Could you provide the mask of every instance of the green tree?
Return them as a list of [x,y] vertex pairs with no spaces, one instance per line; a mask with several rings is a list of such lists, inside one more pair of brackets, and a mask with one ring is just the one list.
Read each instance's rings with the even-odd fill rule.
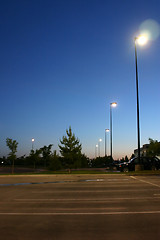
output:
[[56,149],[51,157],[50,155],[50,159],[49,170],[56,171],[56,170],[60,170],[62,167],[60,160],[60,158],[57,154],[56,151]]
[[63,136],[62,139],[63,140],[60,140],[61,145],[58,145],[60,149],[60,152],[64,159],[66,164],[66,167],[71,168],[75,167],[80,166],[80,164],[79,162],[82,156],[81,149],[82,151],[82,147],[78,138],[76,138],[74,133],[72,133],[72,130],[70,126],[68,130],[66,128],[66,132],[67,136]]
[[81,166],[82,168],[86,168],[89,167],[89,158],[86,158],[88,157],[84,154],[82,154],[81,159]]
[[12,175],[14,172],[14,161],[15,163],[17,149],[18,143],[16,140],[13,140],[9,138],[6,139],[6,144],[9,148],[10,149],[9,158],[12,162]]
[[113,162],[113,158],[112,160],[110,156],[106,156],[104,157],[97,157],[97,158],[92,160],[92,167],[94,168],[98,168],[111,167]]
[[32,149],[30,153],[30,156],[29,157],[34,167],[34,169],[36,169],[36,165],[40,159],[40,155],[42,151],[41,149],[36,149],[36,151],[35,151]]
[[49,162],[49,161],[51,154],[51,149],[53,145],[54,144],[50,144],[47,148],[47,146],[42,147],[41,150],[42,156],[44,161],[44,165],[46,168],[46,166]]
[[129,161],[128,156],[126,154],[124,161],[127,162]]
[[149,147],[147,151],[147,155],[150,156],[154,156],[159,155],[160,157],[160,142],[156,141],[158,140],[154,140],[150,138],[149,139]]

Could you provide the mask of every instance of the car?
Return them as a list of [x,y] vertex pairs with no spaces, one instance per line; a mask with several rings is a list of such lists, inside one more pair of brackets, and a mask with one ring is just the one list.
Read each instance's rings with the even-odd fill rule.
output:
[[[140,157],[140,164],[144,165],[143,166],[143,169],[146,170],[159,170],[160,168],[160,159],[159,159],[156,157]],[[138,157],[135,157],[133,158],[127,162],[122,163],[117,166],[117,170],[121,171],[122,172],[136,171],[135,170],[135,165],[139,164],[138,163]]]

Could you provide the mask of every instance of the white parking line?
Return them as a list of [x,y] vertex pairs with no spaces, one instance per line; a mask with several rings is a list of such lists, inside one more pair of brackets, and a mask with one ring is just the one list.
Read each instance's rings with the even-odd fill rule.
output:
[[[111,190],[113,189],[96,190],[96,192],[93,188],[93,190],[58,190],[60,191],[56,190],[48,191],[43,190],[43,193],[47,194],[52,193],[50,194],[57,193],[74,193],[72,192],[77,193],[100,193],[121,192],[141,192],[146,191],[146,189],[125,189],[121,190],[123,189],[117,190],[119,189],[115,189]],[[32,191],[32,194],[42,194],[42,191]],[[149,191],[155,191],[155,189],[151,188],[149,189],[148,190]]]
[[137,178],[133,176],[129,176],[132,178],[141,182],[143,182],[149,184],[153,186],[159,187],[160,189],[160,185],[155,184],[141,179]]
[[14,201],[19,202],[26,202],[24,203],[34,202],[38,203],[43,202],[60,201],[69,202],[73,201],[73,202],[77,201],[75,202],[81,201],[79,202],[84,202],[88,201],[93,202],[106,202],[124,200],[147,200],[160,199],[160,196],[156,196],[158,197],[130,197],[116,198],[112,198],[96,199],[68,199],[64,198],[66,199],[60,198],[61,199],[56,198],[48,199],[14,199]]
[[41,215],[46,216],[68,215],[128,215],[145,214],[160,214],[160,211],[142,211],[140,212],[137,211],[133,212],[101,212],[97,213],[91,212],[86,213],[86,212],[77,213],[73,213],[69,212],[69,213],[64,212],[58,213],[43,213],[45,212],[41,213],[20,213],[16,212],[10,213],[0,213],[0,215],[2,215],[15,216],[13,215],[20,216],[24,215],[27,216],[37,216]]

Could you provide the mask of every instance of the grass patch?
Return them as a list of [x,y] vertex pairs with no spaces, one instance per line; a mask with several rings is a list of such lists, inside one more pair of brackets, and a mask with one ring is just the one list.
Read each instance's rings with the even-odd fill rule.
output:
[[131,176],[129,175],[133,176],[142,175],[140,176],[145,175],[160,175],[160,171],[158,170],[144,170],[142,171],[135,171],[137,172],[134,171],[126,173],[124,174]]
[[69,170],[69,169],[53,171],[42,169],[44,170],[38,171],[37,171],[33,169],[33,171],[24,171],[23,173],[23,169],[17,168],[17,173],[16,170],[14,174],[13,174],[10,172],[5,172],[1,171],[0,174],[1,175],[12,175],[10,176],[17,175],[60,175],[64,174],[66,175],[87,174],[92,175],[92,174],[96,175],[97,174],[106,174],[104,175],[110,174],[114,175],[113,174],[117,175],[121,174],[130,176],[145,175],[160,175],[160,171],[158,170],[148,170],[128,172],[127,173],[114,171],[113,170],[97,169],[77,169],[79,170],[73,169]]

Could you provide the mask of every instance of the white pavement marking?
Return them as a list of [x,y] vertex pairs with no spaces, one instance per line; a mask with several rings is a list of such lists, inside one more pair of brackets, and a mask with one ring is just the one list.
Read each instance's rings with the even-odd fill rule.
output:
[[149,184],[153,186],[155,186],[159,188],[160,188],[160,185],[155,184],[141,179],[137,178],[133,176],[129,176],[132,178],[141,182],[143,182]]
[[87,212],[81,213],[73,213],[69,212],[69,213],[64,212],[58,213],[32,213],[34,212],[30,213],[20,213],[16,212],[10,213],[0,213],[0,215],[7,215],[11,216],[15,215],[19,216],[23,215],[28,216],[36,216],[43,215],[47,216],[64,215],[128,215],[145,214],[160,214],[160,211],[142,211],[140,212],[137,211],[133,212],[105,212],[95,213],[91,212],[85,213]]
[[93,202],[104,202],[111,201],[128,200],[145,200],[156,199],[160,199],[160,195],[159,197],[137,197],[129,198],[131,197],[121,198],[105,198],[100,200],[98,199],[68,199],[64,198],[66,199],[61,198],[61,199],[56,198],[48,199],[14,199],[14,201],[21,202],[26,202],[24,203],[29,202],[27,203],[32,202],[36,202],[38,203],[43,202],[60,201],[68,202],[73,201],[75,202],[80,201],[84,202],[88,201]]
[[[54,194],[52,193],[76,193],[74,192],[79,193],[93,193],[91,192],[96,193],[101,193],[102,191],[102,193],[106,192],[104,193],[113,192],[135,192],[133,191],[138,192],[146,191],[146,189],[126,189],[121,190],[121,189],[119,190],[115,189],[113,190],[109,189],[105,189],[103,190],[79,190],[75,191],[77,190],[68,190],[62,191],[64,190],[55,191],[57,190],[48,191],[42,190],[44,191],[32,191],[32,193],[37,194],[42,194],[42,192],[46,194],[50,193]],[[149,191],[155,191],[155,189],[147,189]]]

